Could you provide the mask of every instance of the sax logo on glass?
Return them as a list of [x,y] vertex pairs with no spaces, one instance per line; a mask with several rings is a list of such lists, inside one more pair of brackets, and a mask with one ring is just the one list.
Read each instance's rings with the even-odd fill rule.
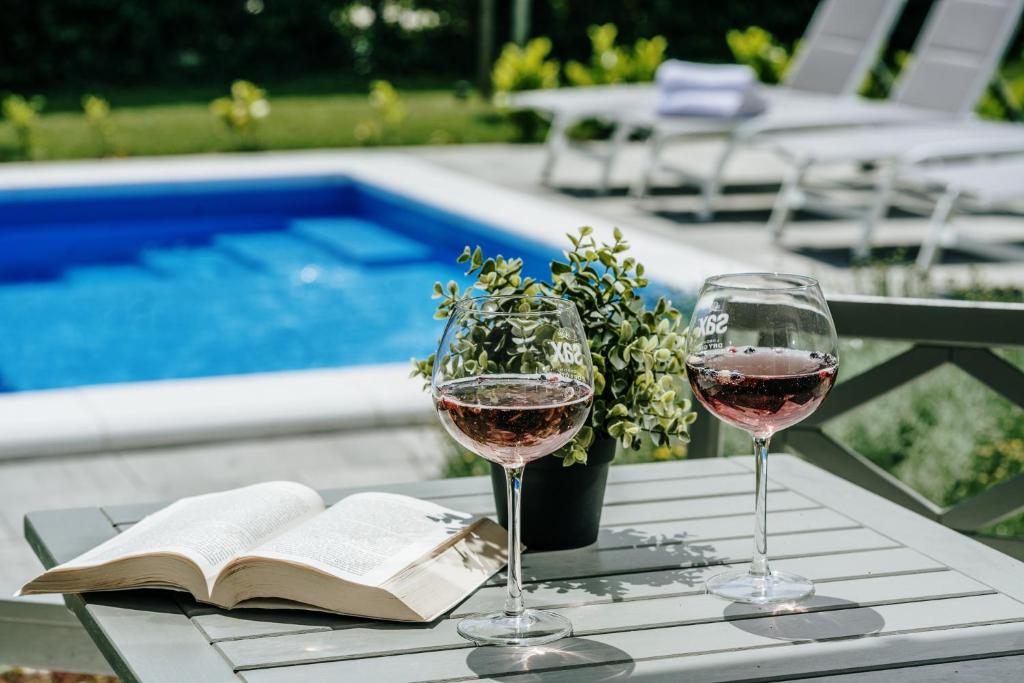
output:
[[556,341],[551,343],[552,353],[552,362],[574,365],[582,364],[583,360],[582,353],[582,348],[579,343],[571,342],[558,342]]
[[583,367],[585,350],[577,335],[571,329],[560,328],[555,331],[547,345],[547,358],[552,370],[563,376],[583,381],[584,377],[580,372]]
[[709,314],[698,319],[698,330],[705,336],[712,336],[724,334],[728,328],[729,314],[725,313]]
[[720,349],[724,346],[721,336],[728,330],[729,317],[729,313],[711,313],[697,319],[697,331],[705,338],[701,346],[702,350],[711,350]]

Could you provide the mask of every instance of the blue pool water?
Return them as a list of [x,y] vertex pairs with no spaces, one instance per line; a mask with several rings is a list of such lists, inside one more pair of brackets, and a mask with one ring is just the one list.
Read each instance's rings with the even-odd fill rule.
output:
[[19,391],[104,383],[276,371],[403,361],[432,352],[442,323],[432,318],[431,288],[435,280],[467,282],[455,259],[465,244],[481,245],[486,253],[523,256],[529,274],[542,276],[557,250],[345,177],[307,178],[0,192],[0,391]]

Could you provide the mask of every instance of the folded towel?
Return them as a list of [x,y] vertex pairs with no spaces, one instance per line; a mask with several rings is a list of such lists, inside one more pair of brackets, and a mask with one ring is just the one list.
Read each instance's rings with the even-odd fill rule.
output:
[[656,113],[667,116],[680,116],[730,118],[752,116],[765,112],[766,102],[752,89],[744,91],[732,90],[698,90],[660,91]]
[[671,60],[662,63],[657,69],[655,79],[659,88],[664,91],[691,90],[748,90],[756,81],[756,74],[749,66],[734,64],[708,64]]

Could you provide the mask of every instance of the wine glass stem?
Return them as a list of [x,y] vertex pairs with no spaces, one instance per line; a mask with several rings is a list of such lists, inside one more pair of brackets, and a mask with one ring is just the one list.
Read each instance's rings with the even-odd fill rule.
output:
[[753,558],[750,569],[751,576],[767,576],[770,572],[767,555],[766,505],[767,483],[767,465],[770,437],[760,437],[754,436],[754,451],[756,466],[756,492],[755,515],[754,544]]
[[504,611],[507,616],[514,617],[520,616],[523,612],[522,587],[520,549],[520,528],[521,492],[524,467],[505,467],[507,491],[508,517],[508,558],[507,581],[507,594]]

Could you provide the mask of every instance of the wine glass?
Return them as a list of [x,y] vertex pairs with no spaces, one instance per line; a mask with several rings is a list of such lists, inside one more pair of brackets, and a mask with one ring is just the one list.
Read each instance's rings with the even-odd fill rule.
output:
[[525,464],[554,452],[572,440],[587,419],[593,399],[593,366],[583,326],[574,304],[564,299],[538,296],[488,296],[462,299],[454,306],[435,357],[431,383],[434,405],[443,427],[460,445],[505,469],[508,507],[508,546],[507,595],[503,611],[466,617],[457,628],[462,636],[479,644],[522,646],[548,643],[571,634],[571,622],[557,613],[523,609],[520,556],[520,500]]
[[770,570],[767,557],[766,526],[766,494],[768,445],[773,434],[806,418],[820,405],[834,384],[838,369],[838,341],[832,317],[816,280],[804,276],[768,273],[723,274],[705,280],[689,325],[686,367],[689,382],[696,398],[716,417],[752,434],[756,466],[756,498],[753,560],[748,570],[735,570],[719,574],[706,581],[707,592],[737,602],[760,604],[795,601],[814,594],[812,581],[790,573]]

